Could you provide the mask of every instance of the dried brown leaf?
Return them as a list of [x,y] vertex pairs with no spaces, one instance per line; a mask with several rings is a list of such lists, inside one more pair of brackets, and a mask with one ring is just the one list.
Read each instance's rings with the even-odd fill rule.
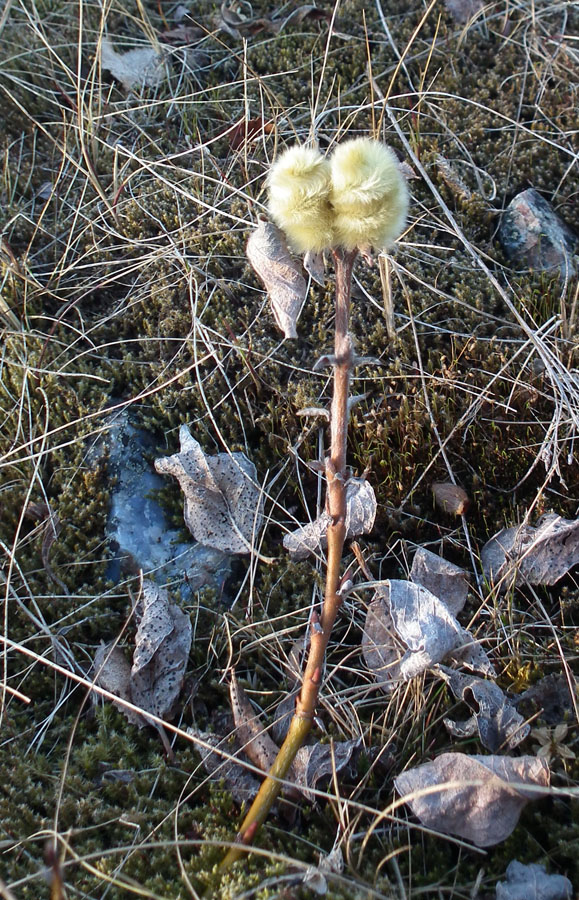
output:
[[192,641],[192,628],[189,616],[169,599],[168,592],[146,579],[143,583],[141,600],[142,608],[138,624],[131,673],[131,696],[134,703],[144,710],[162,718],[169,714],[181,690]]
[[466,513],[470,505],[470,499],[465,490],[457,485],[450,483],[432,483],[432,489],[436,505],[446,514],[457,516],[461,516]]
[[306,271],[311,277],[315,281],[322,286],[325,286],[325,267],[323,253],[309,250],[304,254],[303,266]]
[[[541,792],[532,788],[548,787],[550,778],[549,768],[545,760],[527,756],[515,758],[500,756],[469,756],[458,753],[445,753],[436,759],[403,773],[395,778],[395,787],[424,826],[468,840],[480,847],[492,846],[506,839],[516,827],[522,809],[530,799],[541,796]],[[437,787],[441,789],[420,795],[421,791]]]
[[[377,502],[373,488],[365,479],[353,478],[348,481],[346,489],[346,539],[370,532],[373,528],[377,506]],[[326,547],[327,531],[331,519],[328,513],[324,512],[316,520],[285,535],[283,541],[284,548],[290,552],[293,559],[303,559],[319,550]]]
[[[94,656],[93,668],[96,684],[117,696],[122,700],[132,702],[130,681],[131,677],[131,668],[123,652],[119,646],[113,643],[106,644],[102,641]],[[143,719],[135,712],[120,703],[113,704],[122,711],[128,721],[141,727],[144,725]]]
[[203,544],[225,552],[243,554],[251,552],[255,537],[259,533],[263,521],[261,493],[256,485],[256,469],[243,453],[221,454],[206,456],[198,443],[191,435],[186,425],[180,428],[180,452],[172,456],[155,459],[155,468],[159,473],[170,474],[177,478],[184,494],[184,520],[196,540]]
[[259,790],[260,784],[258,779],[240,763],[225,759],[218,753],[213,751],[210,747],[232,753],[236,750],[227,737],[221,737],[215,733],[202,731],[189,727],[188,731],[191,736],[209,746],[197,745],[197,750],[201,758],[204,768],[208,775],[213,776],[217,779],[223,779],[235,802],[239,804],[251,802]]
[[496,900],[571,900],[573,893],[573,885],[569,879],[559,874],[547,874],[543,865],[533,863],[526,865],[516,860],[509,862],[506,872],[506,881],[499,881],[496,886]]
[[244,118],[238,122],[232,130],[228,132],[228,137],[231,149],[236,150],[243,146],[247,143],[265,134],[271,134],[275,129],[275,124],[272,122],[267,122],[261,117],[249,119]]
[[296,324],[306,298],[307,286],[303,276],[301,263],[292,257],[283,232],[274,225],[261,220],[249,238],[246,250],[249,261],[266,288],[277,325],[287,338],[297,338]]
[[258,715],[254,711],[243,688],[238,682],[234,672],[232,672],[230,684],[230,701],[236,729],[236,737],[244,752],[252,763],[264,771],[268,771],[275,759],[279,749],[263,726]]
[[514,584],[553,585],[572,568],[579,564],[579,520],[567,520],[555,514],[547,514],[539,520],[536,527],[523,525],[501,530],[486,543],[481,552],[483,570],[487,578],[500,586],[502,591],[509,589]]
[[315,801],[313,790],[317,789],[319,782],[331,779],[334,771],[338,774],[348,770],[352,771],[356,753],[360,748],[362,742],[358,739],[341,742],[333,742],[329,744],[322,744],[318,743],[302,747],[298,751],[291,772],[297,788],[310,801]]
[[493,682],[468,675],[439,666],[437,670],[447,682],[456,698],[465,702],[471,709],[473,713],[469,719],[459,722],[445,717],[444,723],[451,734],[458,737],[472,736],[478,732],[481,742],[492,754],[502,749],[513,749],[527,737],[530,731],[530,727],[508,699],[498,685]]
[[464,607],[467,598],[469,587],[469,576],[466,571],[424,548],[419,547],[415,554],[409,578],[415,583],[420,584],[440,599],[455,617],[461,612]]
[[167,77],[167,70],[163,59],[153,47],[142,47],[130,50],[124,53],[117,53],[107,37],[103,37],[100,46],[102,68],[107,70],[120,82],[127,91],[137,86],[158,87]]

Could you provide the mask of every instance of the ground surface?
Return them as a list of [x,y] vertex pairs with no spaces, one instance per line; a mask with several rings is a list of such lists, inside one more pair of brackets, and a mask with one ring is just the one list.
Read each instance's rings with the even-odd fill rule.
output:
[[[481,753],[477,739],[450,739],[441,721],[457,704],[438,680],[418,678],[389,698],[376,692],[361,657],[360,640],[368,594],[352,595],[345,607],[331,652],[320,717],[333,739],[362,736],[368,759],[318,806],[301,804],[291,821],[273,816],[258,841],[264,853],[220,880],[212,870],[235,831],[239,811],[221,782],[207,779],[193,744],[177,737],[172,765],[152,729],[137,730],[113,705],[99,705],[54,666],[87,678],[98,643],[117,638],[126,624],[139,577],[129,572],[114,586],[107,578],[111,550],[105,534],[112,482],[105,455],[88,452],[114,404],[130,406],[132,421],[152,434],[159,455],[177,450],[179,425],[186,422],[207,451],[245,450],[267,488],[268,523],[261,551],[275,563],[236,561],[222,594],[211,588],[192,593],[184,603],[194,625],[194,640],[176,725],[223,726],[228,700],[225,675],[232,664],[267,723],[288,689],[285,664],[319,588],[322,572],[309,562],[289,563],[280,543],[286,529],[316,513],[318,478],[303,464],[320,456],[322,432],[295,413],[328,400],[328,377],[311,369],[331,341],[332,289],[313,286],[294,341],[281,342],[260,284],[245,262],[245,240],[265,207],[264,176],[278,149],[314,132],[323,151],[346,134],[376,134],[392,145],[412,170],[410,226],[392,254],[397,340],[387,341],[379,270],[359,261],[352,323],[359,351],[383,364],[358,370],[349,462],[357,475],[367,469],[380,503],[375,527],[362,546],[375,576],[405,578],[417,544],[477,572],[479,547],[498,529],[550,511],[576,516],[579,482],[573,447],[579,405],[574,384],[576,285],[514,271],[495,241],[500,212],[518,191],[533,185],[577,228],[577,13],[570,2],[495,2],[469,24],[459,23],[443,3],[341,2],[328,40],[332,7],[320,2],[324,16],[286,19],[295,6],[240,3],[233,16],[212,3],[196,2],[175,34],[176,4],[146,0],[102,3],[8,0],[0,13],[2,126],[2,290],[0,546],[4,633],[13,643],[2,657],[3,704],[0,737],[0,875],[4,897],[47,897],[44,857],[47,840],[56,837],[68,897],[190,897],[205,889],[216,898],[309,896],[303,872],[339,843],[347,865],[328,893],[335,898],[410,896],[489,897],[511,858],[544,863],[579,883],[578,767],[553,749],[552,784],[564,790],[528,807],[512,837],[484,854],[417,829],[403,807],[386,820],[376,818],[394,799],[391,776],[449,749]],[[569,575],[553,589],[518,590],[501,598],[484,586],[471,593],[463,619],[484,641],[504,689],[519,692],[546,675],[577,670],[577,584]],[[99,63],[105,36],[119,52],[148,47],[164,54],[158,85],[126,87]],[[431,484],[453,477],[473,499],[464,523],[433,506]],[[183,527],[177,484],[167,483],[159,498],[173,527]],[[564,743],[576,746],[577,722],[570,718]],[[128,655],[135,627],[129,622],[120,640]],[[546,351],[559,361],[556,379],[544,367]],[[537,751],[531,736],[517,753]]]

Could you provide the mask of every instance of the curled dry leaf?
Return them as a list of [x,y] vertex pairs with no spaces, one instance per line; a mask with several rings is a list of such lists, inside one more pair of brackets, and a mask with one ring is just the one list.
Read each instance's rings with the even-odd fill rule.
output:
[[501,530],[486,543],[481,552],[482,567],[486,577],[498,585],[501,590],[508,590],[514,583],[553,585],[573,567],[579,564],[579,520],[567,520],[555,514],[547,514],[539,520],[536,527],[523,525]]
[[527,737],[530,731],[530,727],[497,685],[493,682],[468,675],[439,666],[437,670],[447,682],[456,698],[465,702],[471,709],[473,714],[468,720],[459,722],[447,718],[443,721],[450,733],[458,737],[470,737],[478,732],[482,745],[491,752],[495,753],[506,748],[513,749]]
[[258,779],[239,762],[223,758],[220,753],[214,752],[211,748],[225,751],[230,754],[235,753],[238,748],[226,737],[222,737],[211,732],[207,732],[190,727],[187,730],[194,740],[201,741],[196,746],[205,770],[207,774],[225,782],[226,787],[230,792],[234,801],[239,804],[251,802],[259,790],[260,783]]
[[[233,744],[227,737],[221,738],[215,735],[189,729],[191,735],[239,756],[240,764],[230,761],[224,762],[218,755],[203,747],[198,748],[207,772],[224,778],[236,802],[247,799],[257,793],[259,786],[258,781],[243,768],[243,762],[246,758],[265,772],[269,770],[278,753],[278,747],[269,735],[259,717],[254,711],[243,688],[233,673],[230,685],[230,698],[235,727]],[[334,771],[338,774],[351,768],[361,744],[358,739],[323,745],[318,743],[300,748],[287,777],[288,782],[293,782],[293,786],[288,786],[284,791],[285,796],[294,798],[301,794],[309,801],[315,801],[314,791],[322,780],[330,780]]]
[[112,74],[114,78],[121,82],[124,88],[128,91],[135,87],[158,87],[167,77],[167,70],[162,58],[153,47],[145,47],[137,48],[121,54],[117,53],[107,37],[103,37],[101,43],[101,66]]
[[435,502],[439,509],[450,515],[461,516],[466,513],[470,505],[470,499],[466,491],[457,485],[450,483],[432,483],[432,489]]
[[469,588],[469,576],[465,570],[420,546],[415,553],[409,578],[415,583],[420,584],[440,599],[455,617],[461,612],[466,602]]
[[515,700],[517,707],[526,718],[534,717],[539,713],[548,725],[556,725],[563,722],[572,716],[576,717],[576,699],[578,691],[578,686],[572,674],[568,673],[571,683],[565,675],[553,674],[545,676],[522,693]]
[[230,146],[232,150],[236,150],[242,147],[247,143],[261,137],[266,134],[271,134],[275,129],[275,124],[272,122],[267,122],[261,117],[249,119],[244,118],[238,122],[232,130],[228,132]]
[[[346,539],[370,532],[373,528],[377,507],[377,503],[373,487],[364,479],[352,478],[347,482],[346,493]],[[283,541],[284,548],[290,552],[293,559],[303,559],[319,550],[326,547],[327,531],[332,518],[325,512],[315,520],[285,535]]]
[[312,278],[315,281],[323,287],[325,284],[325,267],[323,253],[309,250],[304,254],[303,266],[306,271]]
[[196,540],[205,545],[225,552],[243,554],[251,552],[255,539],[261,528],[263,520],[261,493],[256,485],[256,471],[254,466],[241,451],[230,454],[222,453],[215,456],[206,456],[198,443],[191,435],[186,425],[180,427],[180,452],[172,456],[155,459],[156,472],[172,475],[177,478],[184,494],[184,518],[187,526]]
[[133,702],[144,710],[162,718],[169,714],[181,690],[192,641],[192,628],[189,616],[169,600],[168,592],[147,580],[143,580],[141,605],[131,671],[131,694]]
[[298,788],[307,800],[315,801],[315,795],[311,790],[317,788],[321,781],[328,781],[332,778],[334,771],[338,774],[347,771],[352,772],[356,757],[361,745],[361,739],[353,739],[342,742],[333,742],[329,744],[322,744],[318,743],[302,747],[298,751],[292,769],[292,776]]
[[569,879],[559,874],[547,874],[543,865],[533,863],[526,865],[516,860],[509,862],[506,872],[506,881],[499,881],[496,886],[496,900],[571,900],[573,893],[573,885]]
[[266,288],[276,322],[286,338],[297,338],[296,324],[306,298],[307,286],[303,276],[301,263],[292,257],[283,232],[274,225],[262,220],[249,238],[246,250],[249,261]]
[[[132,703],[131,688],[131,668],[120,647],[113,642],[106,644],[102,641],[94,656],[93,668],[96,684],[122,699]],[[143,727],[144,722],[138,714],[121,703],[114,703],[123,713],[130,723]]]
[[458,753],[445,753],[436,759],[403,773],[395,778],[395,788],[425,827],[468,840],[480,847],[492,846],[506,839],[515,828],[522,810],[528,801],[542,795],[536,788],[548,788],[550,777],[549,768],[544,760],[528,756],[513,758],[501,756],[469,756]]
[[230,700],[236,731],[236,737],[242,749],[252,763],[264,771],[268,771],[277,756],[278,748],[262,724],[258,715],[254,712],[243,688],[238,683],[234,672],[232,672],[230,684]]
[[[389,690],[399,681],[411,678],[423,672],[453,653],[462,653],[464,657],[474,643],[471,637],[437,597],[421,585],[400,579],[375,583],[375,596],[368,610],[362,640],[362,651],[368,667],[379,681],[382,688]],[[481,656],[491,665],[481,647],[471,657]]]

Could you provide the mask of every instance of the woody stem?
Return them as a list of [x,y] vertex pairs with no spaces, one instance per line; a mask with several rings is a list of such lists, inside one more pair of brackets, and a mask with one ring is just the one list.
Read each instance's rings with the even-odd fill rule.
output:
[[331,518],[327,534],[327,563],[325,593],[321,616],[312,616],[309,653],[295,712],[285,739],[274,762],[242,824],[237,837],[237,846],[229,850],[220,867],[226,869],[244,854],[243,846],[252,843],[257,831],[266,818],[281,789],[299,749],[304,743],[311,728],[318,700],[326,650],[334,623],[342,602],[340,592],[341,562],[346,533],[346,465],[349,389],[354,360],[353,346],[349,331],[349,319],[352,272],[357,250],[349,251],[334,249],[332,253],[335,265],[336,281],[335,310],[335,365],[330,420],[331,441],[330,452],[325,464],[327,483],[326,508]]

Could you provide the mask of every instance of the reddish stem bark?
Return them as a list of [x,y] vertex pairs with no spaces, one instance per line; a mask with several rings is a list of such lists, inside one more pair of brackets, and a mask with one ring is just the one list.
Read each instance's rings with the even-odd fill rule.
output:
[[259,828],[266,818],[281,789],[299,748],[303,745],[311,728],[319,696],[326,650],[334,623],[342,601],[339,591],[341,575],[341,562],[346,533],[346,487],[347,475],[346,460],[349,411],[348,407],[350,382],[354,361],[354,352],[349,330],[349,319],[352,271],[357,252],[338,249],[332,250],[336,276],[334,370],[333,393],[330,414],[331,445],[325,468],[327,481],[326,507],[332,519],[327,531],[327,565],[324,601],[320,618],[312,617],[309,653],[303,678],[301,690],[287,735],[273,764],[243,822],[237,836],[237,847],[231,848],[221,864],[221,869],[226,869],[246,852],[243,847],[251,844]]

